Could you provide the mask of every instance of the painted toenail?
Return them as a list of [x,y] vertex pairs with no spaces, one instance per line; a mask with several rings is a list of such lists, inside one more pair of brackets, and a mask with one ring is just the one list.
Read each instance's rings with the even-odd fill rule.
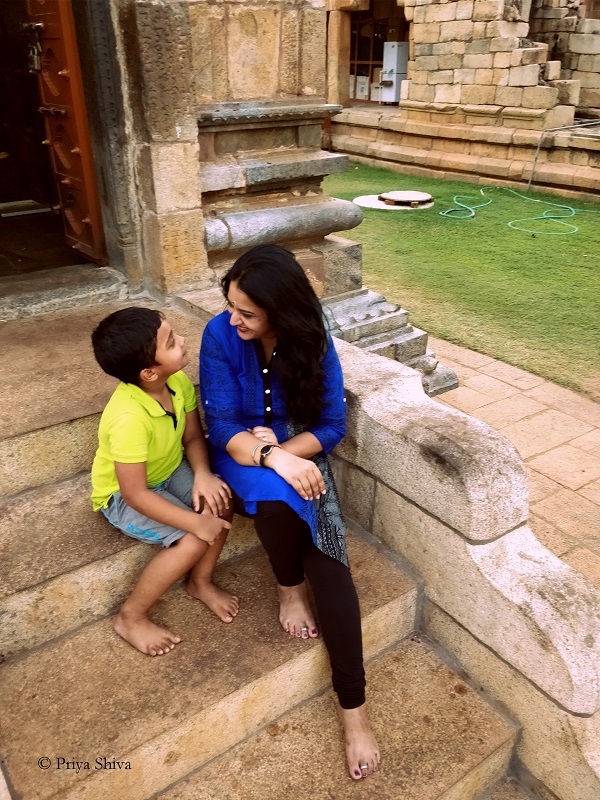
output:
[[355,769],[354,774],[356,777],[360,777],[361,775],[361,774],[357,769],[356,771]]

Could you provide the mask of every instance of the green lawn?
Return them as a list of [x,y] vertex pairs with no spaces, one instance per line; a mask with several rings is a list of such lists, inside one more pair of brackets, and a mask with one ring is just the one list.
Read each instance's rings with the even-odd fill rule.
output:
[[[473,196],[473,204],[484,201],[475,185],[410,176],[351,163],[348,171],[325,179],[324,190],[334,197],[352,200],[355,196],[407,189],[431,193],[436,201],[432,209],[394,212],[364,209],[364,222],[345,235],[363,244],[363,284],[409,310],[412,323],[436,336],[495,357],[600,400],[600,214],[582,213],[566,221],[580,228],[574,235],[541,235],[512,230],[507,222],[535,216],[552,207],[522,199],[501,188],[485,192],[493,203],[476,211],[475,219],[461,220],[441,217],[439,212],[452,207],[454,195]],[[600,204],[573,200],[531,191],[527,197],[600,212]],[[560,230],[552,220],[521,223],[532,230]]]

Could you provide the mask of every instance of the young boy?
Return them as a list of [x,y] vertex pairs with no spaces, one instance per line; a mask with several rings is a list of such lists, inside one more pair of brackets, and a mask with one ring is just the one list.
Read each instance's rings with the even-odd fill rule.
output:
[[104,410],[99,427],[99,445],[92,468],[92,501],[94,510],[101,510],[113,525],[134,539],[162,545],[163,549],[146,566],[115,620],[114,627],[117,633],[138,650],[149,655],[164,655],[181,641],[180,637],[152,622],[148,615],[152,606],[177,580],[190,571],[186,587],[189,594],[202,601],[224,622],[231,622],[238,612],[238,598],[220,589],[212,581],[213,571],[226,538],[233,512],[229,487],[211,472],[194,387],[182,370],[188,362],[184,338],[175,334],[161,311],[132,307],[115,312],[100,322],[92,335],[94,354],[103,371],[121,380]]

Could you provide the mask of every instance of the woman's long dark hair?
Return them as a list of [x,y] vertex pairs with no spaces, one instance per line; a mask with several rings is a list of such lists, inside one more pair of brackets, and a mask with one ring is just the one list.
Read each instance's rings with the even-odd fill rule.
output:
[[232,281],[237,282],[237,288],[246,294],[255,305],[265,311],[269,323],[277,337],[276,357],[274,364],[283,387],[288,412],[292,421],[305,425],[312,425],[317,421],[324,405],[324,371],[321,361],[327,346],[327,338],[321,305],[304,271],[290,252],[280,247],[266,245],[255,247],[240,256],[222,279],[221,284],[226,299]]

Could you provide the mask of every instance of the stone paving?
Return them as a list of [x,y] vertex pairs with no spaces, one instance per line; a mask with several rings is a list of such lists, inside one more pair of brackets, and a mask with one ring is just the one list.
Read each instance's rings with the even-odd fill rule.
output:
[[459,387],[436,398],[439,402],[458,409],[486,422],[504,434],[515,446],[527,466],[530,494],[530,524],[538,540],[565,562],[584,575],[600,589],[600,405],[588,399],[548,381],[485,355],[430,337],[429,346],[445,365],[456,371],[460,382]]

